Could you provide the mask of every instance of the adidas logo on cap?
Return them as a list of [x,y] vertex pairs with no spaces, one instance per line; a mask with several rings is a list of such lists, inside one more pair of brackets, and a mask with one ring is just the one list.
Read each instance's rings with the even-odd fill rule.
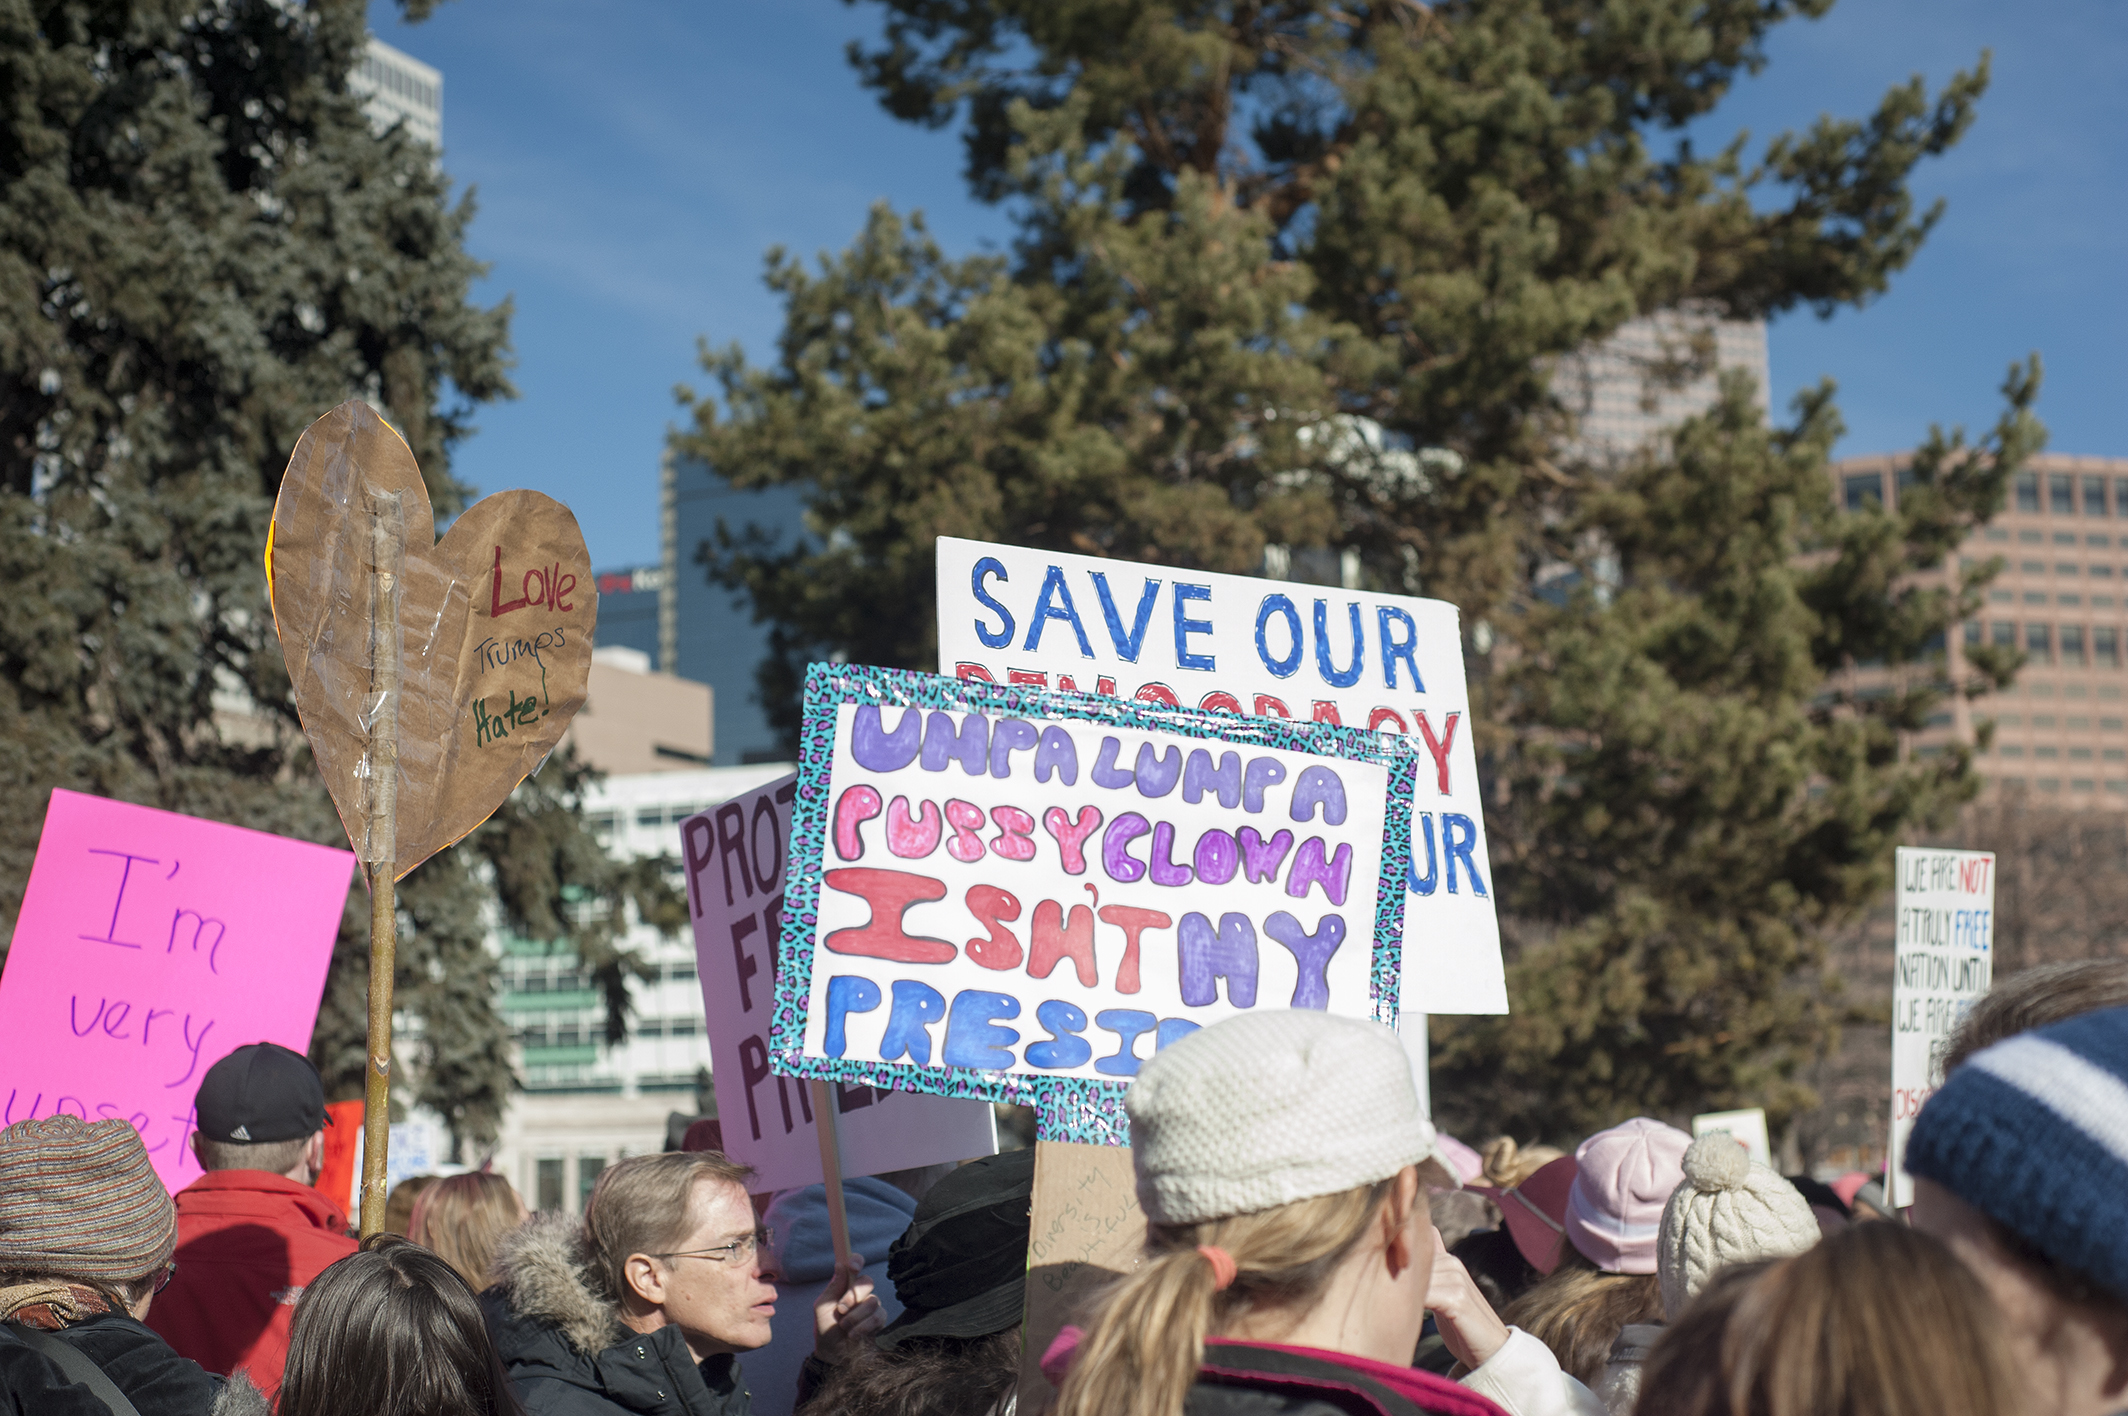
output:
[[239,1142],[249,1142],[250,1138],[247,1127],[240,1124],[231,1132],[231,1140]]

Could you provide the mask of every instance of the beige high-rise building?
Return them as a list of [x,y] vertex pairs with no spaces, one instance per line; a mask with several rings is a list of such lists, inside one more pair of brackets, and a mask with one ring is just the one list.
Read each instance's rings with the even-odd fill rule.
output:
[[[1961,546],[1954,566],[1969,567],[1999,556],[2006,562],[1979,611],[1946,646],[1951,681],[1963,681],[1965,646],[1983,642],[2022,648],[2029,659],[2010,690],[1973,701],[1955,697],[1941,707],[1912,745],[1916,756],[1934,755],[1952,741],[1973,742],[1976,725],[1992,719],[1996,729],[1992,745],[1977,761],[1989,784],[2026,788],[2043,800],[2068,806],[2128,809],[2128,675],[2123,655],[2128,638],[2128,459],[2042,453],[2014,479],[2005,511]],[[1909,453],[1846,459],[1832,464],[1836,493],[1848,511],[1875,503],[1895,506]]]
[[585,704],[572,721],[564,737],[591,766],[610,774],[633,774],[694,769],[712,765],[714,746],[713,690],[707,685],[651,671],[648,655],[626,646],[600,646],[594,650]]

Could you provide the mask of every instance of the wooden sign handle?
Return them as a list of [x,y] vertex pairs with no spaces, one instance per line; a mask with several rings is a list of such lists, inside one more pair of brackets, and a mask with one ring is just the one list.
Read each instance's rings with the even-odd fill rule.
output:
[[831,1086],[825,1081],[814,1079],[808,1081],[821,1153],[824,1185],[828,1206],[833,1244],[838,1264],[847,1266],[852,1256],[844,1192],[838,1118]]
[[386,1209],[393,996],[396,949],[396,805],[399,751],[398,710],[401,693],[401,651],[399,623],[406,532],[400,493],[373,494],[365,501],[370,521],[372,690],[368,741],[369,801],[364,843],[372,900],[365,1080],[364,1142],[359,1231],[364,1240],[383,1229]]

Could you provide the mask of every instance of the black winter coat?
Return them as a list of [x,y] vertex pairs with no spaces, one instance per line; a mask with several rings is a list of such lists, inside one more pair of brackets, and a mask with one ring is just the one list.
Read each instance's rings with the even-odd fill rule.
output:
[[[89,1357],[143,1416],[223,1416],[233,1412],[266,1412],[265,1402],[248,1382],[226,1391],[224,1382],[173,1351],[162,1338],[131,1316],[99,1313],[49,1335]],[[0,1387],[4,1387],[6,1404],[0,1410],[46,1416],[109,1416],[109,1408],[86,1387],[75,1383],[33,1347],[0,1324]]]
[[577,1226],[560,1218],[536,1218],[510,1238],[497,1262],[497,1283],[482,1295],[483,1312],[514,1391],[530,1416],[750,1416],[750,1400],[736,1358],[718,1355],[696,1364],[678,1328],[667,1327],[650,1334],[635,1334],[620,1324],[611,1306],[593,1293],[576,1248]]

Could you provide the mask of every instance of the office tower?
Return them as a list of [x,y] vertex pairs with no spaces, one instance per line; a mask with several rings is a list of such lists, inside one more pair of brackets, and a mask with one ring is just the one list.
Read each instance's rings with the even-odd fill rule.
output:
[[402,121],[408,133],[441,153],[442,77],[440,71],[372,37],[362,60],[349,77],[349,90],[365,100],[364,110],[379,133]]
[[[1978,764],[1990,785],[2026,788],[2043,800],[2064,805],[2128,809],[2128,672],[2124,672],[2124,640],[2128,626],[2128,459],[2040,454],[2013,481],[2008,506],[1962,545],[1953,564],[1963,569],[2001,556],[2006,566],[1989,587],[1985,606],[1944,646],[1950,680],[1963,681],[1965,645],[1985,643],[2023,648],[2029,660],[2010,690],[1970,702],[1956,695],[1940,707],[1911,745],[1916,757],[1938,755],[1949,741],[1973,742],[1976,724],[1989,719],[1996,725],[1994,743]],[[1832,465],[1837,495],[1846,510],[1897,504],[1910,453],[1845,459]]]
[[[1598,345],[1560,361],[1553,378],[1554,392],[1581,423],[1575,450],[1596,461],[1614,461],[1630,455],[1659,434],[1715,404],[1720,375],[1736,369],[1752,376],[1762,410],[1767,404],[1770,379],[1766,324],[1762,321],[1735,321],[1686,310],[1671,310],[1630,321]],[[1714,367],[1674,386],[1665,376],[1673,367],[1711,351]]]
[[668,454],[661,473],[661,570],[657,670],[711,685],[715,700],[715,759],[722,766],[774,761],[785,756],[758,701],[755,671],[768,652],[768,627],[755,622],[749,597],[711,583],[699,555],[705,544],[714,544],[720,521],[736,536],[755,525],[787,547],[806,535],[801,491],[788,486],[748,492],[734,489],[702,461]]
[[601,650],[609,646],[630,648],[644,654],[653,670],[659,670],[660,603],[665,574],[662,566],[652,565],[596,573],[595,581],[600,598],[595,638]]
[[652,672],[649,655],[633,647],[603,643],[594,649],[585,703],[571,722],[563,738],[589,766],[611,775],[674,771],[711,766],[713,747],[713,691],[705,684]]

